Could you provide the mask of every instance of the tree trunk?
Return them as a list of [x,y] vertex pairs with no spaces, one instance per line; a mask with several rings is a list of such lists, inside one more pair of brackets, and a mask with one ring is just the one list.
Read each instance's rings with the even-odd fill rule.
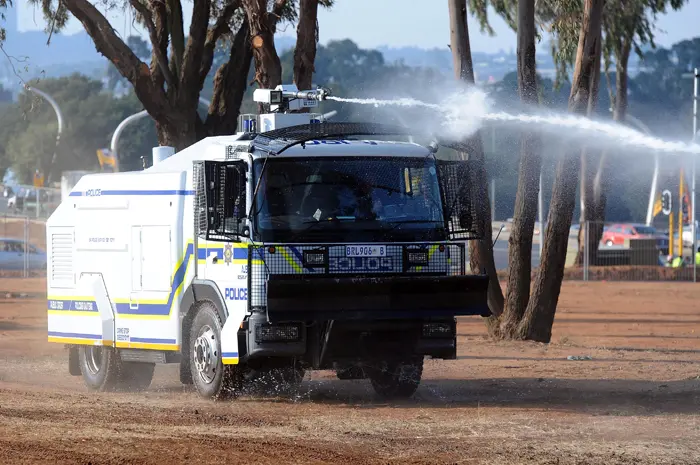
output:
[[[594,218],[594,227],[589,229],[589,234],[591,237],[591,243],[597,247],[602,238],[606,207],[607,203],[607,194],[610,184],[609,162],[610,154],[609,150],[604,150],[600,159],[593,186]],[[628,99],[627,100],[628,85],[628,76],[627,72],[629,56],[631,51],[631,39],[622,38],[622,48],[616,52],[616,87],[613,111],[613,119],[621,124],[625,124]]]
[[[459,154],[463,157],[467,157],[475,162],[476,177],[478,181],[474,187],[476,200],[478,206],[477,217],[481,219],[484,235],[482,239],[469,242],[470,267],[473,272],[481,272],[485,270],[489,277],[488,296],[488,305],[492,314],[496,317],[502,315],[504,299],[496,271],[492,245],[492,231],[487,182],[483,146],[480,131],[465,141],[469,149],[468,154]],[[450,23],[451,47],[456,78],[474,85],[474,75],[470,47],[467,21],[466,0],[448,0]],[[490,319],[489,330],[494,329],[493,319]]]
[[253,57],[253,53],[250,43],[250,34],[247,20],[244,20],[241,26],[235,35],[228,62],[222,65],[217,71],[214,78],[214,91],[209,113],[205,125],[205,131],[211,136],[232,134],[236,132],[241,104],[247,87],[248,75]]
[[274,44],[274,33],[268,18],[266,0],[244,0],[243,4],[249,24],[256,72],[255,79],[260,88],[268,89],[272,89],[281,84],[281,63]]
[[[551,332],[561,287],[566,259],[569,232],[575,201],[578,170],[576,160],[580,154],[572,151],[564,156],[558,161],[549,212],[542,257],[542,261],[525,314],[518,328],[519,337],[548,343],[551,339]],[[569,100],[569,112],[581,115],[586,113],[595,69],[597,44],[600,39],[601,22],[604,0],[585,0],[583,18],[580,34],[571,93]]]
[[[537,214],[541,157],[539,151],[539,138],[533,131],[525,130],[521,134],[521,152],[518,184],[512,228],[509,240],[509,268],[504,311],[501,323],[501,336],[508,338],[514,337],[518,325],[526,309],[530,293],[532,249],[534,226]],[[538,102],[535,50],[535,0],[519,0],[518,5],[518,26],[517,30],[518,50],[518,83],[520,98],[524,104],[535,106]]]
[[[601,155],[596,158],[589,148],[583,147],[581,154],[580,211],[578,241],[578,250],[575,262],[576,266],[583,266],[585,254],[589,254],[589,265],[595,264],[596,260],[597,245],[600,239],[595,240],[595,234],[590,234],[598,224],[591,223],[588,232],[585,228],[587,223],[595,220],[596,207],[593,193],[596,159],[600,159]],[[601,60],[602,36],[597,43],[596,56],[596,63],[589,97],[587,113],[590,118],[596,111],[599,92]],[[589,233],[586,239],[586,232]]]
[[299,90],[306,90],[311,89],[318,36],[318,24],[317,20],[318,0],[300,0],[300,4],[299,21],[297,31],[297,40],[294,55],[294,81]]

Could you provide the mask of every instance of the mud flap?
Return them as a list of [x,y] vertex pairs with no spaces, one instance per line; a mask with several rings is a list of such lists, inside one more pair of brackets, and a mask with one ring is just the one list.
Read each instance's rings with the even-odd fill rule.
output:
[[48,304],[48,341],[74,345],[102,345],[113,346],[115,338],[114,309],[109,298],[101,273],[82,273],[76,287],[76,292],[79,297],[50,297]]
[[430,277],[426,276],[413,277],[409,276],[371,277],[354,278],[348,277],[309,277],[302,275],[272,275],[268,281],[267,306],[268,317],[271,322],[288,321],[394,319],[449,317],[464,315],[489,315],[487,300],[488,277],[479,275]]
[[81,373],[79,363],[79,359],[78,348],[74,346],[69,347],[69,356],[68,360],[69,370],[69,374],[73,376],[81,376]]
[[242,322],[242,318],[237,318],[237,314],[231,314],[224,323],[221,333],[221,356],[223,365],[233,365],[239,363],[238,336],[238,331]]

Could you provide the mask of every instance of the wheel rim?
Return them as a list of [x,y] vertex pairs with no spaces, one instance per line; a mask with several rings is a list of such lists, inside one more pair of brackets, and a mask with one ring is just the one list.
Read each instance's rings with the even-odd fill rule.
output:
[[86,349],[86,361],[87,367],[91,374],[95,375],[99,373],[102,362],[102,348],[100,347],[88,346]]
[[208,326],[204,326],[201,330],[199,335],[194,344],[193,353],[194,365],[201,380],[208,384],[212,383],[216,374],[216,368],[218,364],[218,343],[215,332]]

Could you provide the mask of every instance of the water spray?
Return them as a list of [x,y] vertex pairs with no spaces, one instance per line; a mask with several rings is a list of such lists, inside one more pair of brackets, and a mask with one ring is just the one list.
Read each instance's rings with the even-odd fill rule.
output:
[[450,95],[439,104],[430,103],[412,98],[402,98],[390,100],[371,98],[344,98],[326,95],[326,99],[344,103],[369,105],[375,108],[389,106],[423,108],[440,112],[442,117],[440,132],[443,137],[459,140],[469,136],[475,132],[483,122],[528,124],[597,133],[615,140],[620,144],[636,146],[654,150],[672,153],[684,153],[700,155],[700,145],[693,143],[673,142],[650,136],[625,126],[597,121],[588,118],[571,115],[551,114],[547,115],[525,114],[513,114],[505,112],[489,112],[490,103],[485,93],[473,90],[456,92]]

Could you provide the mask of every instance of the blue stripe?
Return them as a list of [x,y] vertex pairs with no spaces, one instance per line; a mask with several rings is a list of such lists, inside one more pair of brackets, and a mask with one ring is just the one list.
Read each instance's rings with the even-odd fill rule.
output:
[[[53,299],[47,301],[48,310],[63,311],[70,311],[92,313],[97,313],[98,311],[97,305],[95,301],[91,300],[83,300],[79,301],[69,300],[57,300]],[[92,309],[83,309],[85,308],[78,309],[76,303],[85,304],[90,304],[92,307]],[[86,305],[80,305],[84,307]]]
[[176,344],[176,340],[174,339],[167,339],[149,338],[145,338],[131,337],[129,341],[129,342],[140,343],[164,344]]
[[[217,259],[222,260],[224,259],[224,246],[210,246],[206,247],[198,247],[198,260],[204,260],[213,253],[215,253]],[[248,260],[248,247],[233,247],[232,251],[234,260]]]
[[222,352],[222,358],[236,358],[239,356],[238,352]]
[[51,331],[48,331],[48,336],[58,337],[71,338],[78,338],[93,339],[102,340],[102,335],[93,334],[71,333]]
[[[99,196],[134,196],[151,195],[174,196],[181,196],[194,195],[194,190],[102,190]],[[85,192],[78,191],[74,191],[69,194],[69,196],[86,196]]]

